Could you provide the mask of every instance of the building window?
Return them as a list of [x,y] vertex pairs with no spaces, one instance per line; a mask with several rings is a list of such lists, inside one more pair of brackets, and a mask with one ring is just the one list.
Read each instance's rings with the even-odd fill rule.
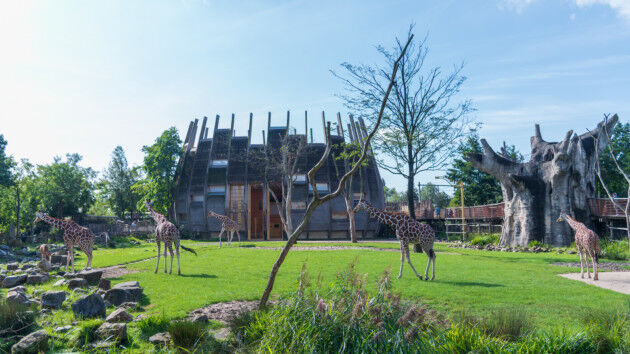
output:
[[347,212],[345,211],[332,211],[332,219],[335,220],[344,220],[348,218]]
[[209,185],[208,188],[208,194],[211,195],[221,195],[225,194],[225,185]]
[[305,174],[299,174],[294,176],[294,183],[297,184],[304,184],[307,182],[307,178]]
[[213,160],[210,165],[213,168],[220,168],[227,167],[228,165],[228,160]]
[[306,202],[304,201],[292,201],[291,205],[292,209],[305,209],[306,207]]
[[[329,191],[328,187],[328,183],[316,183],[316,186],[318,193],[328,193]],[[311,194],[313,193],[312,189],[312,185],[309,184],[309,193]]]

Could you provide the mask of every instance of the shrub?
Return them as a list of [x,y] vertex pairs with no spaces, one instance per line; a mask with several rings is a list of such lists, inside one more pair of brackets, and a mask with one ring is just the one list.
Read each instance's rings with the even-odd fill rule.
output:
[[204,323],[194,322],[186,320],[174,320],[168,326],[168,331],[175,346],[186,349],[192,349],[201,344],[208,338]]
[[598,352],[614,352],[620,348],[620,352],[630,352],[630,300],[625,308],[613,310],[614,309],[588,309],[583,312],[582,317],[582,321],[587,327],[591,336],[591,340],[595,343]]
[[147,338],[157,333],[166,331],[168,327],[169,321],[167,317],[163,314],[159,315],[146,317],[137,322],[137,328],[141,331],[141,335],[145,338]]
[[539,247],[549,249],[547,248],[552,248],[551,246],[542,242],[537,240],[533,240],[528,243],[528,247],[531,248],[535,247]]
[[527,313],[517,308],[501,308],[493,311],[490,316],[484,319],[482,326],[484,332],[490,336],[514,341],[520,337],[531,333],[533,326],[529,316]]
[[628,252],[628,248],[626,242],[612,241],[603,242],[600,248],[600,257],[605,258],[612,260],[626,260],[630,259]]
[[27,334],[33,331],[36,324],[35,320],[36,316],[34,311],[30,311],[30,307],[28,306],[11,303],[4,301],[0,301],[0,352],[10,352],[11,347],[15,341],[19,339],[19,337]]
[[492,244],[498,244],[498,243],[500,239],[500,235],[498,234],[489,234],[487,235],[483,235],[475,236],[470,242],[471,245],[475,245],[484,246]]
[[71,341],[75,347],[82,347],[87,345],[96,339],[96,330],[103,324],[103,320],[97,319],[93,319],[80,322],[72,336],[72,340]]

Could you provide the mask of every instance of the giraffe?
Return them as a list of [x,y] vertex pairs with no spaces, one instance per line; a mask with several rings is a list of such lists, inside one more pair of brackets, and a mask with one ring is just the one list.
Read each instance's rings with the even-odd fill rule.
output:
[[42,260],[45,260],[50,261],[51,255],[49,248],[47,244],[43,244],[39,246],[39,251],[41,255]]
[[428,280],[428,274],[429,268],[432,262],[432,273],[431,280],[435,279],[435,260],[436,256],[433,247],[435,235],[434,231],[430,226],[417,221],[404,214],[400,214],[382,211],[364,200],[359,200],[354,209],[355,213],[362,210],[367,210],[371,217],[377,218],[379,222],[387,224],[395,228],[396,232],[396,236],[400,243],[401,257],[401,264],[398,279],[402,278],[402,273],[405,257],[410,266],[418,278],[423,279],[417,272],[411,262],[409,252],[409,244],[419,244],[424,252],[428,255],[428,261],[424,276],[424,280]]
[[224,231],[229,234],[229,240],[226,233],[226,238],[228,241],[228,248],[233,238],[233,233],[234,235],[235,231],[238,236],[238,245],[240,248],[240,235],[238,223],[228,217],[214,212],[211,209],[208,214],[208,217],[214,217],[221,222],[221,231],[219,235],[220,245],[220,249],[222,245],[221,241],[221,237]]
[[600,245],[600,241],[598,235],[593,231],[587,228],[583,223],[579,222],[570,216],[563,210],[558,217],[557,222],[566,221],[575,232],[575,240],[576,246],[580,255],[581,273],[581,277],[584,278],[584,263],[586,263],[587,277],[591,278],[588,261],[590,257],[592,263],[593,273],[593,280],[598,280],[598,256]]
[[91,230],[85,227],[82,227],[72,220],[59,219],[51,217],[46,214],[41,212],[37,212],[34,223],[42,221],[51,225],[64,231],[63,239],[67,249],[67,256],[66,273],[68,270],[70,261],[72,264],[72,272],[75,273],[74,262],[74,247],[75,245],[87,255],[88,259],[85,269],[91,269],[92,253],[95,237]]
[[178,275],[181,275],[179,252],[179,247],[196,255],[198,254],[193,249],[180,245],[180,239],[179,232],[176,226],[169,222],[165,216],[154,210],[149,202],[145,200],[145,204],[151,216],[157,224],[155,232],[157,247],[157,262],[155,272],[157,274],[159,266],[161,247],[161,242],[164,242],[164,273],[167,273],[167,248],[171,256],[170,269],[169,274],[172,274],[173,259],[174,255],[172,243],[175,245],[175,251],[178,263]]

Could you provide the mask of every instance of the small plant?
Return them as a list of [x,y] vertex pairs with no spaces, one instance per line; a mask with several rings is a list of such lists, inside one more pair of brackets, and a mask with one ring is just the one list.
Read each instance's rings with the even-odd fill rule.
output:
[[504,308],[493,311],[481,324],[484,332],[488,335],[493,337],[505,339],[513,341],[532,332],[533,326],[529,316],[527,313],[517,308]]
[[606,242],[602,242],[600,249],[600,257],[605,258],[612,260],[626,260],[630,259],[628,252],[628,248],[625,242],[611,241]]
[[164,332],[168,329],[169,322],[168,318],[163,314],[159,315],[146,317],[137,322],[137,326],[141,333],[144,338],[148,338],[153,335],[160,332]]
[[475,245],[484,246],[492,244],[498,244],[500,237],[498,234],[489,234],[487,235],[483,235],[475,236],[470,242],[471,245]]
[[622,349],[618,352],[626,352],[630,351],[630,300],[625,307],[621,309],[588,309],[583,312],[582,317],[582,321],[588,328],[591,339],[596,344],[597,352],[616,352],[617,349]]
[[103,321],[99,319],[93,319],[91,320],[83,321],[79,323],[71,340],[75,347],[82,347],[87,345],[96,339],[96,331],[103,323]]
[[552,247],[551,246],[542,242],[537,240],[533,240],[528,243],[528,246],[529,248],[538,247],[547,249]]
[[35,319],[35,312],[29,310],[28,306],[11,303],[4,301],[0,301],[0,352],[10,352],[12,344],[21,336],[33,331],[36,324]]
[[185,349],[190,350],[203,343],[209,338],[204,324],[199,322],[194,322],[186,320],[174,320],[168,326],[168,331],[175,346]]

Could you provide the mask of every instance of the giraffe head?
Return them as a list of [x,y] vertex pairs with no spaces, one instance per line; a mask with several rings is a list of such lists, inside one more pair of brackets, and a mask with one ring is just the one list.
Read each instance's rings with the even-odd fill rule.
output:
[[208,214],[208,217],[213,217],[217,214],[215,213],[214,213],[211,209]]
[[566,220],[565,219],[567,216],[566,212],[564,210],[562,211],[561,211],[557,220],[557,222],[561,222]]
[[149,209],[150,209],[153,203],[152,204],[149,200],[145,200],[144,203],[148,210]]
[[357,204],[353,210],[355,213],[363,210],[367,210],[368,205],[366,201],[362,199],[360,199]]
[[43,215],[45,215],[41,212],[36,212],[36,216],[33,222],[33,223],[37,223],[38,222],[43,221]]

